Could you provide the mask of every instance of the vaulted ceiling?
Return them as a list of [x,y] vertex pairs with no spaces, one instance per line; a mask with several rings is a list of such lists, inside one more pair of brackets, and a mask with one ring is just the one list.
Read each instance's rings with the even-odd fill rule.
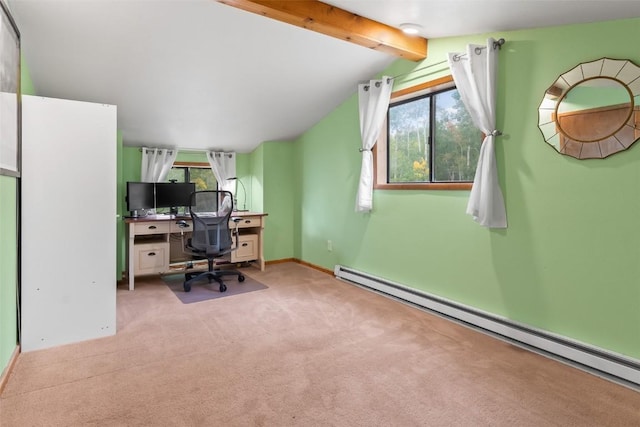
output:
[[118,125],[126,145],[228,150],[250,152],[263,141],[293,139],[311,127],[355,92],[357,83],[372,78],[399,57],[419,59],[419,41],[404,38],[398,29],[401,23],[409,22],[421,25],[420,36],[427,39],[640,16],[640,2],[609,0],[405,0],[330,0],[324,5],[311,1],[237,0],[8,0],[22,37],[23,55],[38,95],[118,105]]

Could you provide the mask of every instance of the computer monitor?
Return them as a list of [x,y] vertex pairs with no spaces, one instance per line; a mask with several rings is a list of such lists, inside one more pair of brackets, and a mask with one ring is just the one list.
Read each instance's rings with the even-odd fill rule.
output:
[[139,216],[140,212],[149,209],[153,209],[155,205],[154,188],[155,188],[154,183],[142,182],[127,182],[126,197],[127,210],[130,211],[132,216]]
[[189,205],[189,197],[195,190],[195,183],[156,183],[155,188],[155,208],[175,208]]

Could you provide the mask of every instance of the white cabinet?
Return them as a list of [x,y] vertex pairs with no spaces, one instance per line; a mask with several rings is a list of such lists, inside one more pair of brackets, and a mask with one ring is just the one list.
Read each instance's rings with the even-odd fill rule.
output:
[[117,121],[116,106],[30,96],[22,96],[21,248],[21,344],[23,352],[111,335],[116,333],[116,177]]

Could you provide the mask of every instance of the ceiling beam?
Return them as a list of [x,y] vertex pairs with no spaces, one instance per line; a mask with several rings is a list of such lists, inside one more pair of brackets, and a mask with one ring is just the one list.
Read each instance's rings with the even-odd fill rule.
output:
[[357,44],[368,48],[414,61],[419,61],[426,58],[427,50],[427,40],[421,37],[409,36],[398,29],[360,16],[344,10],[316,0],[217,0],[218,2],[317,32]]

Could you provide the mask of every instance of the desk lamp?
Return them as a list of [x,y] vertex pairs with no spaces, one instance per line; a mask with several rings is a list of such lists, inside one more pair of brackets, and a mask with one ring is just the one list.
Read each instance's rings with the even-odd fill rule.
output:
[[243,204],[243,209],[238,209],[237,196],[237,185],[236,188],[236,194],[234,194],[234,211],[244,212],[248,211],[246,208],[246,195],[247,197],[246,189],[244,185],[241,180],[237,177],[231,177],[233,178],[228,178],[228,180],[234,180],[236,181],[242,186],[244,195]]

